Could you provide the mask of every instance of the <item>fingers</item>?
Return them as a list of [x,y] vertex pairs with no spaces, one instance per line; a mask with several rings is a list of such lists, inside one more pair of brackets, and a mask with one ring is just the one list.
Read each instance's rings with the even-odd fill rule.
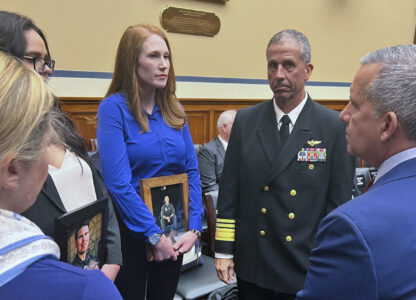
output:
[[217,273],[218,278],[222,281],[227,284],[231,284],[230,279],[234,281],[234,267],[233,260],[231,259],[216,259],[215,262],[215,266]]

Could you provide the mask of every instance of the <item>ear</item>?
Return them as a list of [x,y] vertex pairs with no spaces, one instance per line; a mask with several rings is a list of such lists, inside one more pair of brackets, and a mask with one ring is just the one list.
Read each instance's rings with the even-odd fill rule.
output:
[[14,155],[9,155],[5,157],[5,158],[0,164],[0,186],[5,189],[11,190],[15,190],[17,189],[19,184],[20,170],[18,163],[16,160]]
[[309,80],[310,77],[314,68],[313,64],[310,63],[306,65],[305,70],[305,81]]
[[382,118],[382,123],[380,139],[381,142],[385,142],[393,136],[393,135],[396,131],[398,127],[398,122],[397,115],[393,112],[390,111],[380,118]]

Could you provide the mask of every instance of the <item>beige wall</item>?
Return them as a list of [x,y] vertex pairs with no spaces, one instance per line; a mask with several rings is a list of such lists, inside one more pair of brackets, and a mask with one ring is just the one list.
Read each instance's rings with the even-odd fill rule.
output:
[[415,27],[414,16],[416,4],[415,0],[300,0],[296,1],[280,0],[231,0],[225,4],[220,4],[195,0],[170,1],[166,0],[138,0],[134,1],[122,0],[115,1],[103,0],[74,0],[70,1],[52,0],[33,1],[23,0],[2,0],[1,9],[18,12],[32,17],[47,35],[53,56],[57,61],[57,69],[64,70],[107,72],[112,71],[117,45],[123,31],[129,25],[142,22],[158,24],[160,11],[168,5],[215,12],[220,18],[222,24],[219,34],[213,38],[167,33],[172,46],[176,75],[248,78],[265,78],[266,67],[265,60],[265,47],[270,37],[277,31],[287,28],[294,28],[301,31],[307,35],[312,45],[312,61],[315,66],[311,81],[339,81],[350,82],[358,66],[360,57],[370,50],[390,45],[412,43]]

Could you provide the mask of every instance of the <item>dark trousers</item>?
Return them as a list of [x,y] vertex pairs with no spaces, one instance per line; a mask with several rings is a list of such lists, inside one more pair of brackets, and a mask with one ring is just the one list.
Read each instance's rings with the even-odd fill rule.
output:
[[238,277],[237,276],[237,281],[240,300],[250,300],[254,299],[259,300],[294,300],[297,296],[294,294],[288,294],[273,290],[260,287],[255,284],[245,281]]
[[183,256],[180,256],[176,262],[170,260],[160,263],[146,261],[145,241],[133,238],[124,224],[120,224],[121,241],[123,258],[123,264],[117,277],[115,283],[124,300],[132,300],[145,299],[145,293],[147,300],[156,300],[173,299],[178,283]]

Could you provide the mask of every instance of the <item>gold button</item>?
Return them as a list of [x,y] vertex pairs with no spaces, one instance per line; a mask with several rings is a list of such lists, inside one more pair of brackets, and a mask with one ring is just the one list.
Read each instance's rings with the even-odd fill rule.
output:
[[296,189],[295,191],[294,189],[290,191],[290,195],[293,196],[297,195],[296,194]]
[[287,237],[286,235],[286,240],[287,242],[291,242],[292,240],[292,238],[289,234]]
[[262,189],[265,191],[269,191],[269,186],[266,186]]
[[291,213],[288,214],[289,219],[294,219],[295,218],[295,214],[291,212]]
[[313,164],[309,164],[309,169],[312,170],[314,169],[314,165]]
[[266,232],[263,230],[261,230],[260,233],[261,236],[265,236]]
[[218,215],[218,210],[215,211],[216,215]]
[[266,208],[262,208],[261,211],[261,213],[266,214],[267,213],[267,209]]

